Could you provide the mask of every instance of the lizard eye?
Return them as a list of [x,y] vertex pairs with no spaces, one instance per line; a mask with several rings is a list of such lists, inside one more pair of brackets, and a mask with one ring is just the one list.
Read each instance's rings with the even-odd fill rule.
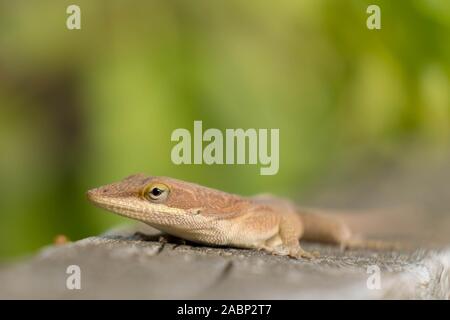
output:
[[157,183],[158,184],[153,184],[147,187],[144,192],[144,197],[151,201],[157,201],[155,200],[161,201],[166,199],[169,192],[169,188],[166,185]]

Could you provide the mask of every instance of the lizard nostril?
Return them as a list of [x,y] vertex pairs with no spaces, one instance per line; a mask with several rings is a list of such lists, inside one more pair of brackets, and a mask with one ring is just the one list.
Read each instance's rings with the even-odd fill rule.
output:
[[109,191],[109,189],[106,189],[106,188],[101,191],[104,193],[105,193]]

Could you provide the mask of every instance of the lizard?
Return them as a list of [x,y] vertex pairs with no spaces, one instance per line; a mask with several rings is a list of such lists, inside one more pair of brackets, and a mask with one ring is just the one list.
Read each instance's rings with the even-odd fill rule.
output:
[[359,248],[363,247],[379,249],[384,247],[383,242],[363,240],[355,236],[349,226],[341,219],[336,216],[311,209],[303,209],[286,199],[268,195],[259,195],[251,197],[245,197],[168,177],[150,176],[143,174],[134,174],[120,181],[89,190],[86,197],[95,205],[123,216],[143,222],[167,234],[186,240],[206,245],[262,250],[277,255],[310,259],[316,257],[318,253],[305,251],[300,245],[299,240],[304,240],[338,245],[342,248]]

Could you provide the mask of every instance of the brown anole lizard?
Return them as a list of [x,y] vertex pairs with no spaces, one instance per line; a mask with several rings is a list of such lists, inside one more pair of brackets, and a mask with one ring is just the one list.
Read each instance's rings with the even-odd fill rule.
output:
[[299,243],[299,239],[339,245],[344,248],[361,247],[381,248],[384,244],[377,241],[365,241],[354,237],[349,227],[340,219],[332,215],[299,208],[288,200],[267,195],[244,197],[167,177],[157,177],[135,174],[120,181],[87,191],[88,199],[96,205],[120,215],[140,221],[168,234],[187,240],[208,245],[223,246],[264,250],[273,254],[289,256],[295,258],[311,258],[315,255],[302,249]]

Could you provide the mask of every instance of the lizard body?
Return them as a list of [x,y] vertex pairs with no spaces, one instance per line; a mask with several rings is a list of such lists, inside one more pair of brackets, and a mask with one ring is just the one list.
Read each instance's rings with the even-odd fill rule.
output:
[[276,255],[285,255],[296,258],[312,258],[313,254],[303,250],[299,243],[299,239],[336,244],[342,246],[357,246],[362,243],[354,239],[348,226],[341,220],[331,215],[306,211],[298,208],[292,203],[286,200],[266,195],[251,197],[243,197],[187,182],[165,177],[155,177],[138,174],[127,177],[121,181],[87,191],[88,199],[96,205],[120,215],[140,221],[171,235],[202,244],[264,250]]

